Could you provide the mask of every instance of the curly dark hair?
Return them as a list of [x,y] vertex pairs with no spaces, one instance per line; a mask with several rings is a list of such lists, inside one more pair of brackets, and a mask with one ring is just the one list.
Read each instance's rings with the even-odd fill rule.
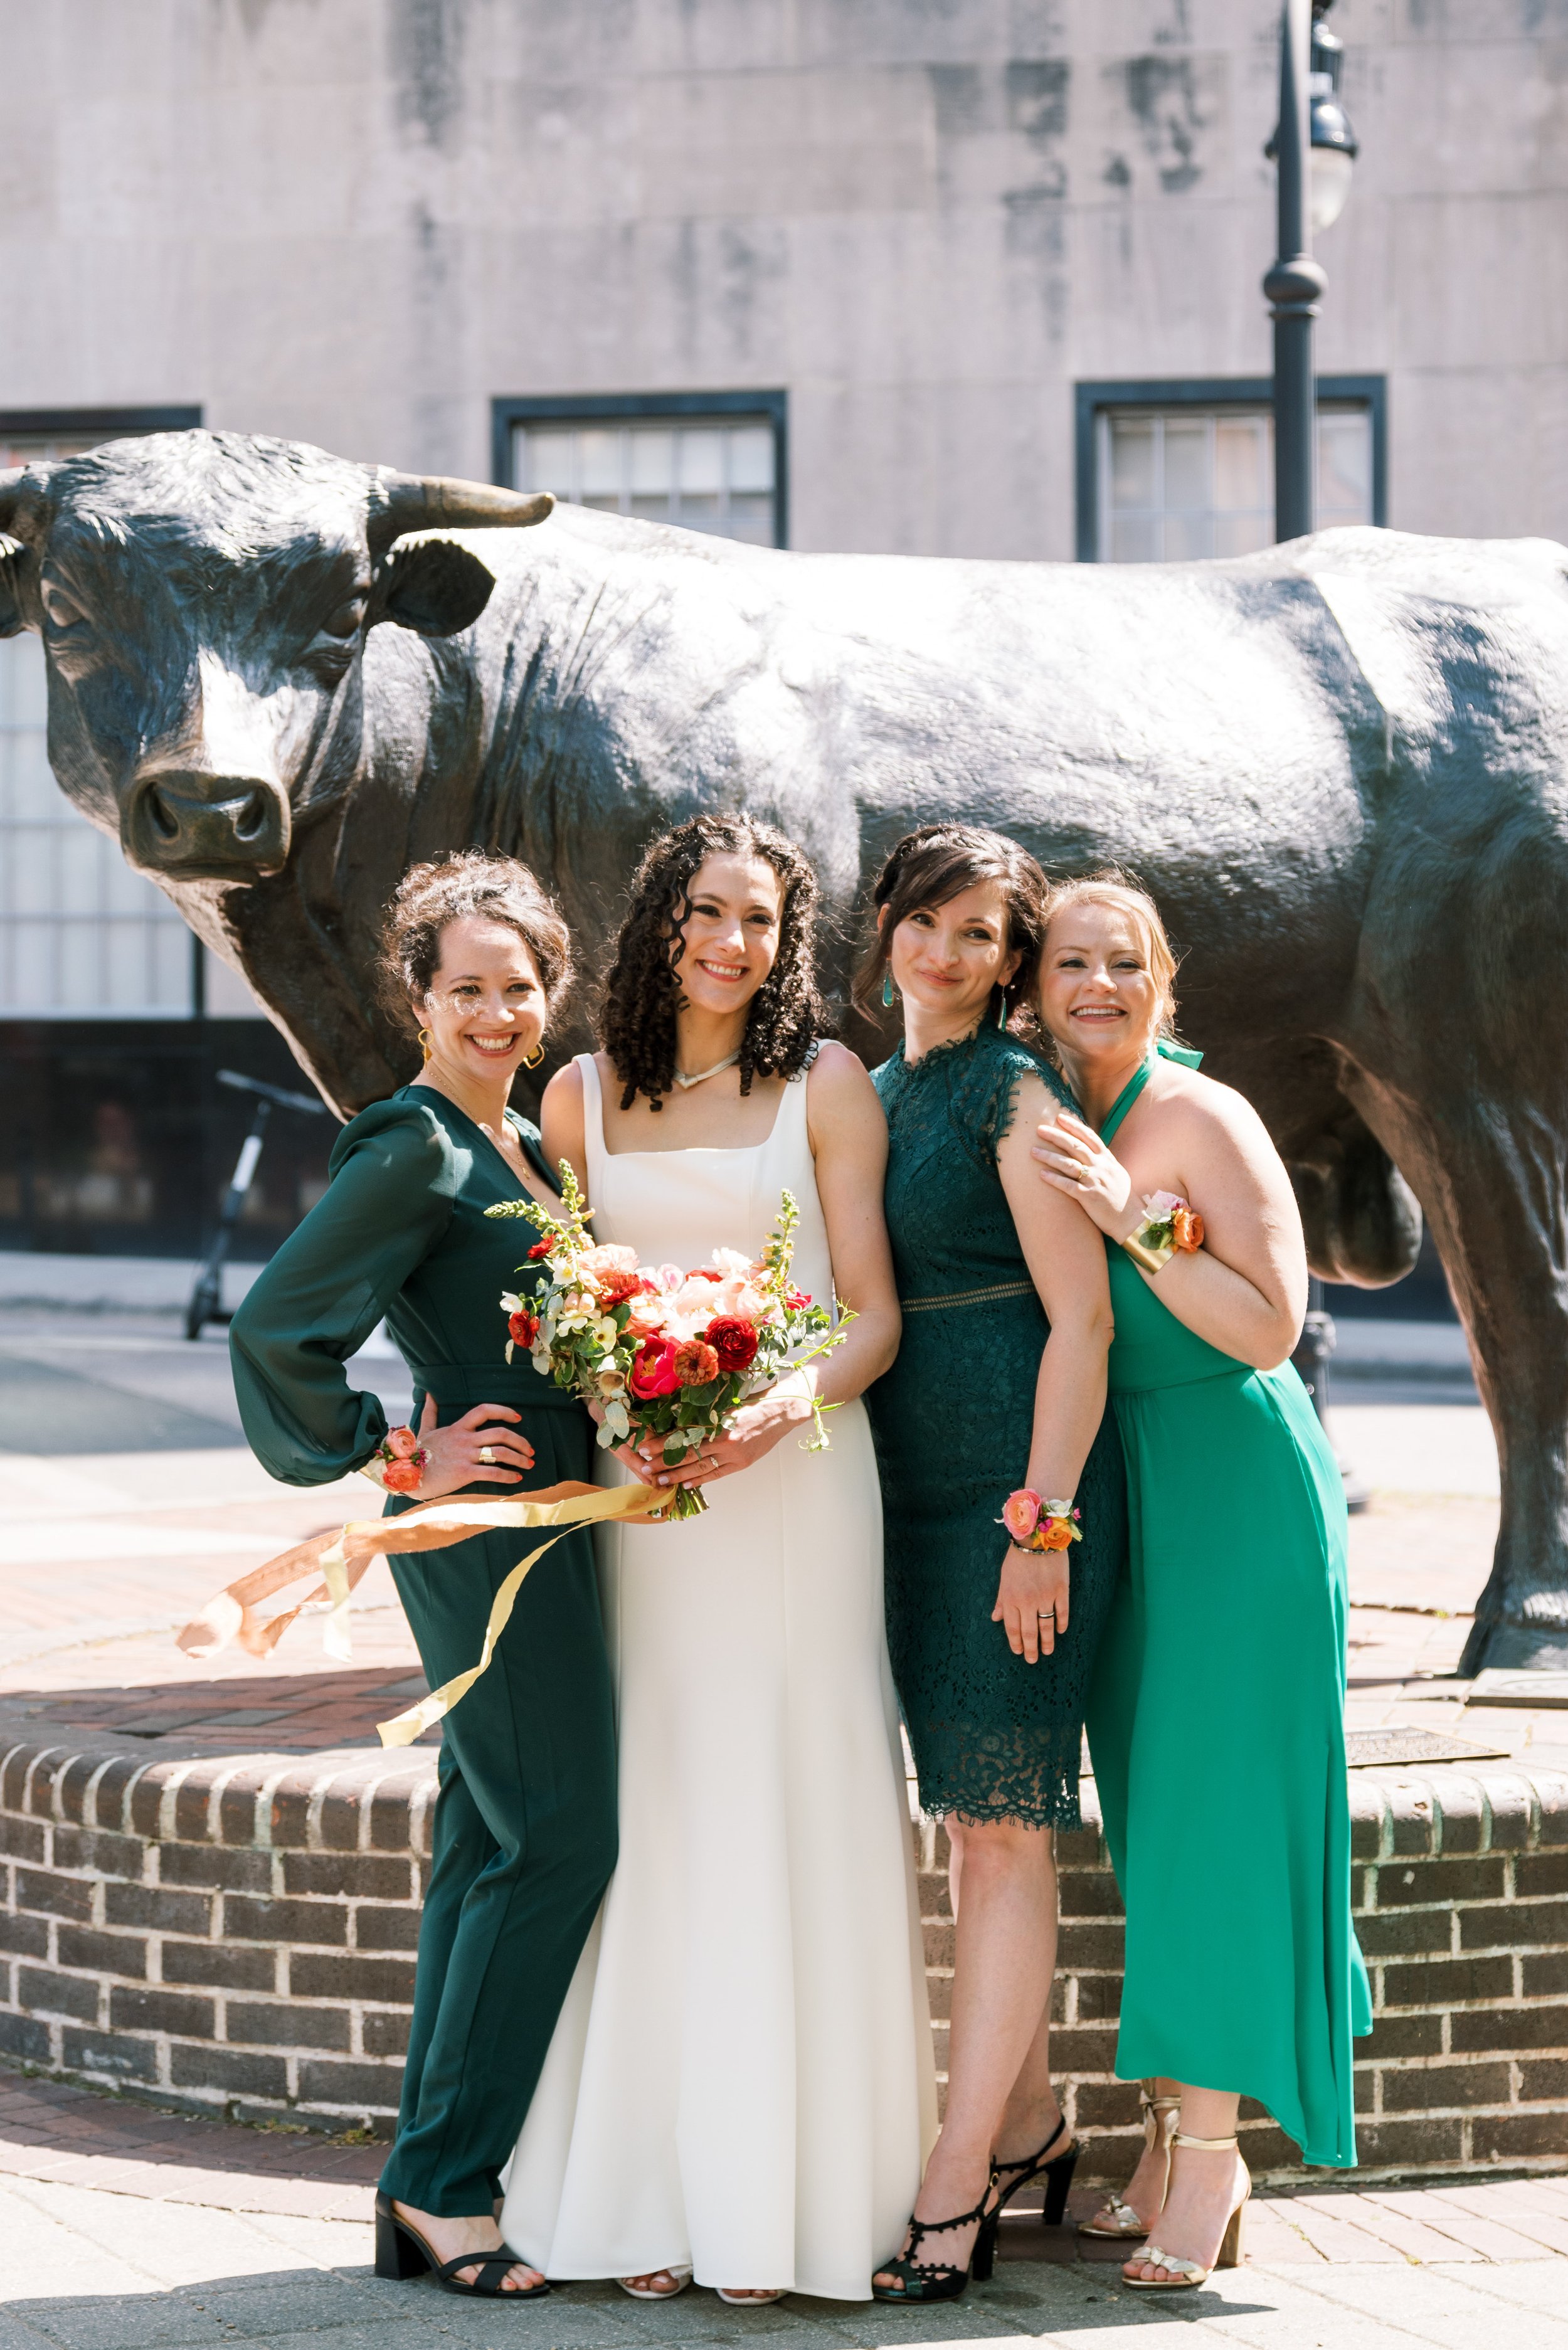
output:
[[716,853],[752,856],[768,864],[780,879],[782,902],[778,951],[771,972],[750,1003],[739,1064],[740,1091],[748,1095],[754,1076],[794,1077],[809,1065],[816,1042],[829,1023],[815,983],[815,955],[819,891],[815,871],[800,848],[774,827],[744,814],[695,816],[651,842],[631,883],[630,900],[604,985],[598,1021],[599,1041],[624,1088],[620,1107],[629,1109],[640,1091],[657,1112],[674,1082],[678,1011],[682,1001],[678,968],[685,946],[680,932],[691,912],[690,885],[704,859]]
[[1008,837],[984,828],[954,823],[928,825],[902,837],[890,852],[873,891],[873,908],[888,910],[857,972],[853,993],[856,1004],[873,1020],[882,1016],[881,996],[894,931],[900,922],[918,910],[939,907],[980,880],[994,880],[1001,887],[1006,915],[1006,947],[1020,950],[1019,966],[1002,994],[1006,1020],[1029,999],[1044,944],[1048,883],[1034,857]]
[[559,910],[528,867],[514,858],[476,849],[452,851],[410,868],[394,894],[384,922],[379,961],[379,991],[385,1009],[401,1025],[417,1019],[411,1004],[427,995],[440,964],[441,933],[454,920],[479,916],[511,925],[530,950],[545,990],[547,1014],[555,1009],[572,979],[571,935]]

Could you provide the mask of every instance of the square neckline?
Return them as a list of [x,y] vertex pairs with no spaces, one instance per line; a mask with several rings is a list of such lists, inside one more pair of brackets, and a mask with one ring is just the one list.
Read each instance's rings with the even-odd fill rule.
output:
[[576,1057],[591,1068],[596,1090],[597,1117],[599,1127],[599,1148],[607,1161],[641,1158],[670,1159],[680,1156],[704,1155],[718,1156],[739,1156],[767,1149],[775,1139],[787,1098],[787,1087],[794,1082],[804,1082],[809,1071],[802,1071],[799,1080],[785,1078],[774,1121],[765,1138],[752,1145],[700,1145],[678,1146],[666,1149],[612,1150],[608,1145],[603,1119],[604,1092],[597,1065],[597,1055],[590,1053]]

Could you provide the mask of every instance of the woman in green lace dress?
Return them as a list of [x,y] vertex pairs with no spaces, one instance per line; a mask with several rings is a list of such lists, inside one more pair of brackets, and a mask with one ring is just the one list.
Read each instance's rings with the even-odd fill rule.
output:
[[1107,1839],[1128,1913],[1117,2072],[1180,2108],[1174,2139],[1157,2132],[1127,2189],[1091,2228],[1100,2235],[1154,2233],[1123,2270],[1129,2284],[1180,2290],[1237,2257],[1248,2177],[1235,2137],[1239,2094],[1260,2099],[1314,2166],[1355,2163],[1351,2037],[1371,2028],[1366,1978],[1352,1929],[1344,1727],[1346,1521],[1342,1480],[1290,1359],[1305,1305],[1308,1265],[1289,1178],[1261,1121],[1242,1097],[1195,1072],[1195,1056],[1165,1045],[1174,965],[1157,910],[1141,891],[1105,879],[1064,885],[1053,897],[1040,983],[1041,1014],[1083,1112],[1044,1128],[1035,1154],[1055,1193],[1081,1202],[1106,1235],[1116,1324],[1109,1383],[1127,1461],[1131,1510],[1129,1565],[1091,1690],[1088,1731]]
[[[389,1512],[459,1492],[489,1499],[593,1475],[594,1430],[585,1408],[533,1369],[525,1347],[505,1363],[506,1325],[497,1301],[515,1283],[519,1226],[484,1212],[524,1193],[557,1204],[536,1129],[507,1109],[508,1090],[526,1055],[537,1058],[549,1000],[570,976],[566,926],[529,872],[512,860],[466,852],[410,871],[390,911],[384,947],[399,1009],[421,1028],[427,1058],[420,1079],[359,1114],[337,1139],[327,1193],[263,1272],[233,1321],[231,1342],[236,1393],[250,1444],[274,1477],[306,1487],[375,1468],[388,1426],[379,1398],[353,1388],[345,1365],[382,1317],[410,1365],[425,1464],[410,1492],[387,1494]],[[431,1877],[421,1916],[411,2027],[398,2129],[377,2197],[377,2274],[405,2277],[429,2264],[450,2291],[517,2296],[545,2292],[543,2276],[504,2248],[493,2209],[566,1991],[617,1856],[613,1701],[589,1534],[571,1532],[524,1585],[491,1667],[443,1723]],[[432,1689],[475,1663],[494,1593],[526,1545],[499,1530],[436,1552],[394,1557],[391,1569]]]
[[[1125,1546],[1125,1480],[1115,1429],[1105,1411],[1109,1294],[1099,1237],[1076,1206],[1055,1199],[1045,1221],[1029,1154],[1033,1127],[1054,1098],[1039,1061],[1005,1030],[1008,1006],[1030,988],[1040,945],[1044,879],[1033,859],[1000,835],[948,826],[913,834],[894,851],[877,890],[878,938],[861,986],[903,1003],[904,1047],[873,1074],[890,1128],[885,1203],[905,1325],[896,1364],[867,1393],[883,1486],[888,1644],[926,1811],[945,1815],[961,1865],[946,2120],[918,2200],[907,2253],[875,2280],[879,2299],[952,2298],[969,2272],[989,2274],[999,2201],[1045,2170],[1050,2215],[1059,2218],[1074,2160],[1050,2080],[1047,2018],[1057,1921],[1052,1830],[1076,1825],[1080,1744],[1087,1679]],[[1002,1504],[1020,1487],[1078,1510],[1077,1539],[1060,1551],[1010,1546]]]

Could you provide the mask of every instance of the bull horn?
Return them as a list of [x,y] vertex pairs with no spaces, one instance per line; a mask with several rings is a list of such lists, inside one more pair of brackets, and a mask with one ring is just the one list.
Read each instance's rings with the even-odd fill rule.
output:
[[547,493],[523,494],[499,487],[449,477],[412,475],[380,467],[375,474],[376,488],[369,530],[371,546],[378,551],[398,536],[412,532],[443,528],[521,527],[543,522],[551,512],[556,500]]

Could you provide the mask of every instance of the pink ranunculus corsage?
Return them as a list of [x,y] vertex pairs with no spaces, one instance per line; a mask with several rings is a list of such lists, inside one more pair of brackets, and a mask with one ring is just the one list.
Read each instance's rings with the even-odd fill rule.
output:
[[1065,1550],[1071,1543],[1083,1539],[1079,1523],[1081,1514],[1071,1499],[1045,1499],[1033,1489],[1023,1488],[1012,1492],[1004,1502],[1000,1520],[1015,1546],[1033,1552]]

